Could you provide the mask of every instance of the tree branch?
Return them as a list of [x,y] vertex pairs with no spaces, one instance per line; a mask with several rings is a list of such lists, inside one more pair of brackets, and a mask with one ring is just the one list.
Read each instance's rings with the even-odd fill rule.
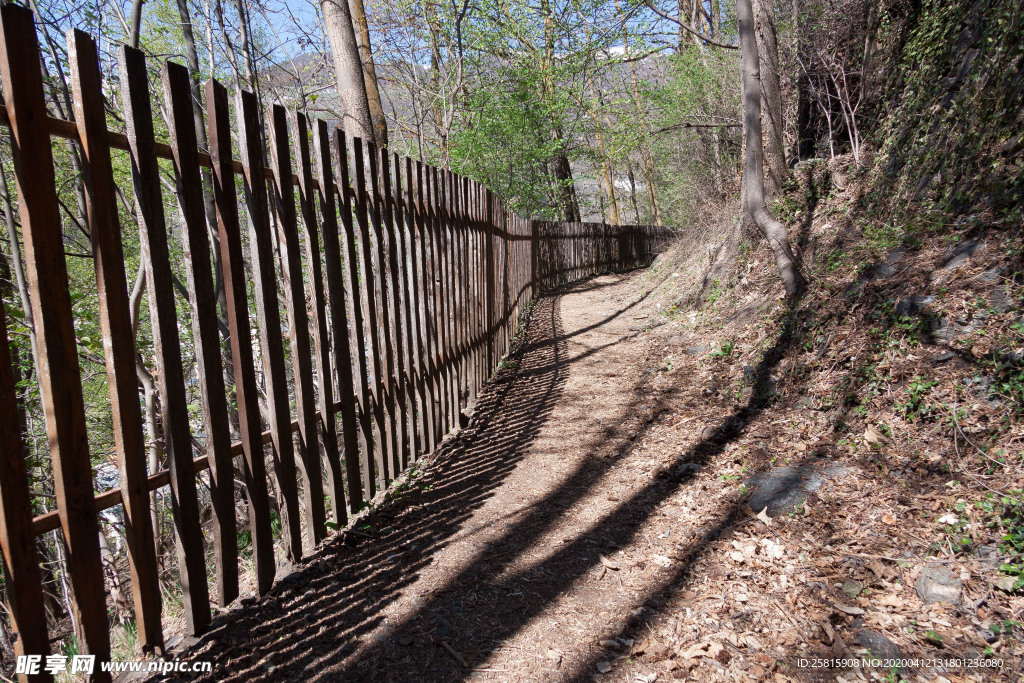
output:
[[652,0],[645,0],[646,7],[661,17],[677,24],[682,28],[706,43],[723,48],[737,50],[739,46],[720,42],[702,33],[685,22],[664,12],[656,7]]

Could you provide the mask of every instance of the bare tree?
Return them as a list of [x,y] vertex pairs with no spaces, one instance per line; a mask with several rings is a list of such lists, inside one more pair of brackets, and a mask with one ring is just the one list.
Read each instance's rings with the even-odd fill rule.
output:
[[773,217],[767,209],[764,192],[762,128],[761,123],[761,94],[759,57],[755,34],[752,0],[737,0],[737,17],[741,64],[742,102],[745,147],[742,184],[743,210],[770,244],[787,296],[793,298],[801,292],[805,285],[798,261],[791,248],[785,225]]

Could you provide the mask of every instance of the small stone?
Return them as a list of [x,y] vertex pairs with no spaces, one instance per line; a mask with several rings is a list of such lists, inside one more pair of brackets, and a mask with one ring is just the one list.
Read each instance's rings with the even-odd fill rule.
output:
[[842,591],[849,599],[855,599],[860,594],[863,589],[863,583],[850,579],[846,579],[842,587]]
[[881,659],[898,660],[903,658],[903,654],[897,645],[885,636],[875,631],[868,629],[863,629],[856,633],[853,639],[853,643],[862,647],[868,650],[872,656]]
[[950,351],[946,351],[933,358],[933,363],[937,363],[935,364],[946,362],[956,357],[956,354]]
[[597,672],[602,673],[606,673],[611,670],[611,666],[609,662],[603,662],[605,661],[596,663]]
[[960,601],[962,581],[944,566],[932,564],[925,567],[915,583],[915,588],[918,595],[925,604],[937,602],[944,602],[957,605]]
[[899,300],[896,305],[895,311],[898,316],[913,316],[917,315],[934,302],[937,298],[931,295],[910,296]]
[[1005,285],[1000,285],[993,289],[989,296],[989,306],[1000,314],[1007,312],[1013,307],[1013,302]]
[[689,347],[685,349],[685,353],[692,355],[698,355],[704,353],[707,349],[706,345],[699,345],[695,346]]

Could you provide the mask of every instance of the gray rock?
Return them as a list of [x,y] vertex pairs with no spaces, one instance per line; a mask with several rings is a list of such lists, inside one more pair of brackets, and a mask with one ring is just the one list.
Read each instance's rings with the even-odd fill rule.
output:
[[820,489],[827,479],[835,477],[845,472],[846,468],[831,461],[826,461],[817,465],[786,466],[773,469],[750,478],[744,483],[751,493],[747,503],[753,512],[757,513],[765,509],[768,516],[773,518],[793,513],[806,499],[808,493]]
[[1014,307],[1014,303],[1010,296],[1006,286],[1001,284],[993,289],[989,296],[989,306],[1000,314],[1007,312]]
[[937,298],[931,295],[921,295],[903,298],[899,300],[896,305],[895,311],[898,316],[913,316],[917,315],[934,302]]
[[704,353],[708,348],[704,345],[695,346],[689,347],[684,352],[691,355],[698,355]]
[[798,400],[794,405],[794,409],[803,409],[814,408],[816,403],[816,399],[812,397],[805,397]]
[[875,631],[868,629],[864,629],[857,632],[854,637],[852,642],[868,650],[872,656],[881,659],[901,659],[905,657],[897,645],[885,636]]
[[753,383],[755,379],[756,375],[755,369],[749,365],[744,365],[743,370],[744,382],[749,385]]
[[956,605],[960,602],[962,584],[961,579],[944,566],[931,563],[924,568],[915,583],[915,588],[918,595],[925,604],[937,602],[945,602]]
[[954,270],[965,264],[982,246],[982,241],[975,239],[970,239],[962,242],[948,250],[944,261],[940,268],[942,270]]
[[950,351],[948,351],[937,355],[939,356],[934,357],[932,362],[937,364],[946,362],[956,357],[956,354]]
[[1004,271],[1001,267],[995,267],[985,271],[978,276],[978,279],[983,282],[993,282],[997,281]]
[[978,546],[975,551],[976,556],[982,563],[996,569],[1002,562],[999,552],[998,546],[994,544]]

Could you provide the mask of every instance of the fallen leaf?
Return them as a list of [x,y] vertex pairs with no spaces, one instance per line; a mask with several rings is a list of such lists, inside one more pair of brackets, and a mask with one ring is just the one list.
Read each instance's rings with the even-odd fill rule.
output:
[[864,439],[867,444],[873,448],[879,450],[888,443],[888,438],[880,431],[872,425],[869,425],[865,431],[864,435]]
[[619,564],[609,559],[603,555],[599,555],[599,560],[602,565],[607,568],[613,570],[619,570],[620,568]]
[[770,526],[773,524],[773,520],[767,515],[767,506],[759,512],[756,516],[757,519],[765,523],[765,525]]
[[1011,576],[1004,576],[993,582],[994,586],[1008,593],[1013,592],[1017,577]]

